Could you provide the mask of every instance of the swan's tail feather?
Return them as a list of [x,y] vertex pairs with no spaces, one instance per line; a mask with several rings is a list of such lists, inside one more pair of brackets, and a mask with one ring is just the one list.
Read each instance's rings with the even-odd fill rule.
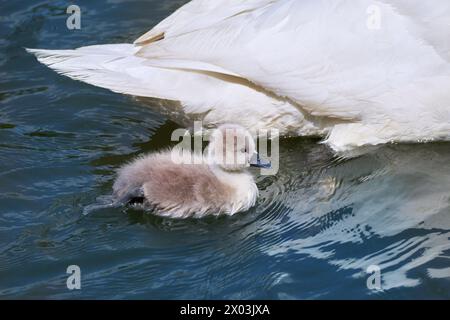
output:
[[[139,48],[131,44],[109,44],[83,47],[72,50],[25,49],[35,55],[38,61],[64,76],[115,92],[134,96],[163,99],[181,102],[186,113],[203,113],[208,111],[207,106],[211,107],[215,105],[209,103],[206,92],[215,91],[217,85],[211,81],[205,81],[205,76],[170,68],[163,68],[156,66],[152,66],[148,59],[142,58],[135,55]],[[197,92],[202,92],[203,96],[199,98]]]
[[[27,51],[35,55],[39,61],[59,73],[70,78],[119,93],[142,97],[156,98],[179,102],[176,106],[172,105],[166,110],[160,110],[176,121],[183,123],[187,119],[195,119],[202,120],[206,126],[212,126],[228,122],[234,122],[256,130],[270,127],[280,130],[280,134],[294,134],[315,135],[323,133],[323,129],[307,121],[299,110],[287,101],[275,97],[253,87],[245,82],[236,81],[234,77],[227,76],[219,77],[207,73],[191,71],[185,64],[190,62],[164,60],[162,63],[157,57],[150,59],[138,56],[137,51],[141,48],[132,44],[114,44],[110,45],[99,45],[84,47],[73,50],[53,50],[27,49]],[[207,67],[197,63],[196,68]],[[213,69],[217,74],[220,70]]]
[[25,49],[35,55],[40,62],[62,75],[96,86],[108,89],[114,92],[142,97],[156,98],[181,102],[186,113],[207,113],[220,102],[224,103],[217,94],[218,90],[231,91],[235,94],[249,96],[254,96],[258,94],[248,88],[240,88],[236,85],[227,83],[198,73],[180,70],[176,62],[165,66],[159,66],[158,61],[154,61],[135,55],[140,48],[130,44],[115,44],[111,45],[99,45],[84,47],[73,50],[59,50]]
[[25,49],[29,52],[35,55],[38,61],[48,66],[48,67],[65,76],[119,93],[141,96],[172,99],[174,97],[167,97],[163,92],[159,93],[155,91],[142,79],[134,75],[127,70],[127,66],[133,63],[138,67],[141,59],[134,56],[135,48],[133,45],[125,44],[119,44],[115,45],[101,45],[85,47],[73,50],[55,50],[33,49]]

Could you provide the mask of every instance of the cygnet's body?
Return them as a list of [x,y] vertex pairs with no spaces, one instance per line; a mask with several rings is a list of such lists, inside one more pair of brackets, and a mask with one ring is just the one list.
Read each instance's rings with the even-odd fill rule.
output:
[[[147,155],[139,158],[119,170],[118,177],[113,187],[116,199],[123,202],[137,201],[152,208],[157,215],[175,218],[200,217],[208,215],[232,215],[238,212],[245,211],[254,206],[258,195],[258,190],[253,178],[245,169],[250,166],[251,157],[256,153],[254,140],[243,128],[233,125],[224,125],[216,130],[211,136],[207,156],[193,153],[191,164],[182,163],[180,153],[169,151]],[[239,135],[245,135],[245,148],[239,148],[235,145]],[[232,144],[222,143],[226,131],[227,140],[231,132]],[[237,152],[242,154],[244,162],[236,161]],[[235,160],[231,163],[224,163],[227,155]]]

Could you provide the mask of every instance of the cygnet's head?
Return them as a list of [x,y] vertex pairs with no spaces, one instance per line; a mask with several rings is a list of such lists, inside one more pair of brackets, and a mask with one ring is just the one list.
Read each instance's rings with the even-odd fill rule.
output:
[[243,127],[235,124],[224,124],[226,125],[219,126],[211,135],[209,139],[210,142],[208,148],[208,157],[210,164],[217,166],[226,171],[234,172],[238,171],[242,171],[251,166],[253,167],[266,168],[270,167],[270,164],[262,163],[258,155],[254,139],[250,133]]

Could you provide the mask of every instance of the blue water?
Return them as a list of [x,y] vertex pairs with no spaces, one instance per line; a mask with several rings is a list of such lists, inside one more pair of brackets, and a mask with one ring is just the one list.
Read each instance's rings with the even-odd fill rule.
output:
[[[365,299],[449,299],[450,293],[450,143],[421,145],[388,145],[351,160],[338,160],[326,147],[311,139],[286,139],[281,141],[280,173],[275,177],[256,177],[262,194],[256,207],[249,212],[227,218],[179,221],[159,218],[130,208],[104,209],[83,217],[82,211],[99,197],[110,194],[116,169],[134,156],[169,146],[170,133],[179,126],[158,112],[158,101],[144,102],[64,78],[41,65],[22,47],[61,49],[101,43],[131,42],[186,1],[122,1],[118,0],[76,1],[82,10],[82,30],[66,29],[66,1],[1,1],[0,7],[0,298],[89,299]],[[66,286],[66,267],[77,264],[81,269],[81,290],[69,291]],[[382,290],[372,290],[367,287],[367,267],[377,265],[381,270]]]

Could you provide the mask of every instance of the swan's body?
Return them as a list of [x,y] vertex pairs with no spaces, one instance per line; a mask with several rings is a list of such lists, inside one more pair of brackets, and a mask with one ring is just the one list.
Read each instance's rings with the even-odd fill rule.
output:
[[[121,168],[113,187],[115,200],[119,203],[133,202],[137,199],[147,207],[153,208],[156,215],[174,218],[203,217],[207,215],[233,215],[238,212],[245,211],[254,206],[258,195],[258,190],[253,178],[246,170],[250,163],[251,156],[255,151],[255,146],[252,138],[244,128],[232,125],[225,125],[219,127],[211,137],[207,157],[201,154],[193,153],[187,157],[175,150],[151,154],[139,158]],[[217,159],[221,154],[230,153],[232,158],[242,150],[239,146],[230,146],[226,144],[219,144],[226,135],[225,130],[231,130],[231,136],[227,136],[230,142],[239,135],[247,137],[249,143],[242,155],[245,155],[241,164],[236,159],[226,164],[224,159]],[[186,159],[190,160],[186,164]]]
[[[249,0],[245,1],[223,0],[193,0],[136,41],[134,45],[128,44],[85,47],[75,50],[33,50],[41,62],[70,77],[121,93],[179,101],[188,116],[195,117],[201,116],[206,124],[216,125],[226,122],[237,122],[249,128],[275,128],[285,135],[326,135],[326,142],[338,152],[365,145],[375,145],[392,141],[411,142],[434,140],[450,140],[450,4],[447,0],[422,1],[416,0]],[[374,19],[378,19],[373,27],[369,24]]]

